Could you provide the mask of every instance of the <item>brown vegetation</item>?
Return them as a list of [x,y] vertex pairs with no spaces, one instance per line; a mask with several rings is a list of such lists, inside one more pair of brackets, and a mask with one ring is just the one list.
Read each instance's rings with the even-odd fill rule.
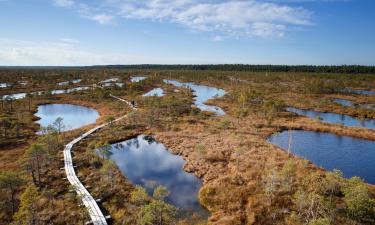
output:
[[[372,185],[365,185],[357,180],[345,180],[336,173],[330,173],[300,158],[291,155],[267,142],[267,137],[276,132],[289,129],[297,129],[328,132],[343,135],[375,140],[375,130],[328,124],[282,111],[285,105],[325,112],[332,112],[360,117],[375,118],[374,110],[364,110],[353,107],[342,107],[332,102],[332,98],[343,98],[362,103],[375,103],[375,97],[341,93],[344,88],[367,88],[375,86],[374,75],[330,75],[294,73],[267,73],[208,71],[148,71],[149,79],[137,84],[126,82],[125,88],[112,88],[110,92],[128,99],[135,99],[140,109],[137,113],[131,112],[127,120],[106,128],[76,146],[74,160],[78,166],[78,174],[93,196],[102,199],[102,208],[112,216],[114,224],[134,224],[142,206],[131,198],[134,187],[121,173],[99,157],[93,155],[92,145],[102,141],[112,143],[129,138],[141,133],[153,134],[175,154],[181,155],[186,161],[185,170],[194,173],[205,181],[200,191],[200,201],[212,214],[207,223],[214,224],[369,224],[374,222],[373,202],[375,189]],[[101,116],[97,123],[109,121],[109,117],[116,117],[129,112],[125,105],[108,97],[109,90],[96,89],[88,91],[52,96],[43,96],[4,103],[1,112],[3,118],[0,146],[1,171],[13,170],[20,174],[29,184],[33,183],[32,173],[21,172],[21,163],[17,161],[34,142],[44,142],[37,139],[35,132],[39,127],[33,123],[37,105],[52,103],[70,103],[92,107],[98,110]],[[54,150],[55,154],[47,154],[42,157],[55,157],[47,164],[37,165],[34,172],[41,172],[32,185],[24,186],[15,192],[18,211],[13,218],[24,219],[34,215],[41,221],[50,221],[56,224],[77,224],[88,219],[82,208],[77,207],[79,200],[71,191],[67,181],[63,180],[64,172],[60,170],[63,145],[93,125],[59,135],[59,148]],[[63,81],[73,78],[83,78],[82,84],[91,84],[116,75],[126,81],[129,76],[140,72],[114,70],[42,71],[42,76],[32,71],[1,71],[6,75],[10,74],[20,80],[28,80],[28,85],[24,87],[16,86],[10,90],[0,90],[3,94],[56,88],[56,80]],[[226,116],[216,117],[191,107],[193,94],[185,88],[175,88],[162,83],[162,77],[196,82],[223,88],[227,91],[226,97],[208,102],[219,106],[227,112]],[[167,91],[164,98],[143,98],[139,95],[159,85]],[[9,222],[12,218],[5,214],[2,207],[1,220]],[[362,198],[358,199],[349,198],[354,193]],[[147,198],[147,203],[161,203]],[[192,220],[182,224],[199,224]],[[28,211],[26,206],[32,206],[34,211]],[[354,205],[364,205],[360,209]]]

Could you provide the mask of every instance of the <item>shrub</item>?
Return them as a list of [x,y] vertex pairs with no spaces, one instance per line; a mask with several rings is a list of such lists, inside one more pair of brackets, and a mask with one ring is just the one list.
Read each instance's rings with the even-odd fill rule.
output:
[[316,218],[318,219],[314,219],[309,222],[308,225],[330,225],[331,223],[329,219],[327,218]]
[[133,191],[131,192],[130,196],[131,202],[137,205],[141,205],[145,204],[148,198],[148,195],[146,189],[138,185],[137,185]]
[[219,127],[221,129],[226,130],[234,127],[233,126],[233,125],[230,121],[226,120],[222,120],[221,122],[220,120]]
[[280,172],[279,173],[280,181],[282,182],[281,185],[285,191],[290,191],[295,175],[296,171],[296,166],[294,161],[290,160],[288,160],[284,165]]
[[357,177],[353,177],[349,179],[349,180],[347,185],[342,188],[344,195],[344,201],[346,205],[346,210],[348,217],[354,220],[359,221],[364,221],[369,219],[374,221],[374,207],[375,205],[374,200],[369,195],[366,185],[361,178]]

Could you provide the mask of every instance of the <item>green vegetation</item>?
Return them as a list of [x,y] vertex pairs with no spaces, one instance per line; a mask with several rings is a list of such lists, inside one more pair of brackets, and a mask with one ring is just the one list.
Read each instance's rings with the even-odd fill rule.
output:
[[163,225],[174,224],[175,220],[176,208],[169,204],[163,201],[168,195],[168,191],[164,186],[159,186],[154,189],[153,195],[153,199],[147,204],[141,207],[139,214],[139,218],[140,218],[138,223],[141,225],[152,225],[156,224],[159,225]]
[[4,172],[0,173],[0,188],[2,191],[2,200],[4,203],[1,209],[5,214],[9,214],[13,215],[16,211],[18,204],[18,200],[16,199],[16,195],[17,193],[25,182],[25,180],[16,173],[12,172]]
[[346,207],[347,215],[352,219],[360,222],[363,221],[375,222],[374,216],[374,212],[375,202],[369,195],[367,188],[363,181],[358,177],[354,177],[349,179],[347,184],[342,188],[344,195],[344,200]]

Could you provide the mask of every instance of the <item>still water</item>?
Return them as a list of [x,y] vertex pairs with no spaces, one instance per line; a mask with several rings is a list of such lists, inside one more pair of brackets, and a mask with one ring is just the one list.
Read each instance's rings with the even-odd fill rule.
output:
[[101,84],[101,86],[106,87],[120,87],[120,88],[124,86],[124,83],[120,82],[119,83],[120,79],[119,78],[113,77],[114,78],[110,78],[100,82]]
[[61,86],[72,84],[76,84],[81,82],[83,80],[81,79],[76,79],[69,81],[59,82],[58,85]]
[[311,162],[328,170],[338,169],[342,171],[345,177],[349,178],[353,176],[359,176],[369,183],[375,184],[375,141],[372,141],[326,133],[306,131],[299,131],[295,130],[290,132],[286,131],[273,135],[267,140],[287,151],[289,135],[291,138],[291,152],[296,155],[311,161]]
[[55,120],[59,117],[63,118],[63,123],[66,127],[62,131],[67,131],[79,128],[89,124],[95,123],[99,117],[99,113],[94,109],[86,107],[76,105],[66,104],[48,104],[46,105],[42,105],[38,106],[38,110],[35,115],[41,119],[35,122],[41,125],[41,126],[46,127],[53,124]]
[[112,149],[107,158],[115,162],[121,171],[133,184],[145,187],[150,194],[156,186],[161,185],[165,186],[171,192],[166,201],[185,211],[190,211],[195,212],[203,216],[207,216],[207,211],[201,207],[198,201],[198,192],[203,182],[193,174],[183,171],[184,160],[179,156],[171,154],[164,145],[155,141],[152,137],[141,135],[138,137],[112,145]]
[[[59,94],[66,94],[75,92],[80,91],[89,90],[93,87],[84,86],[86,87],[79,87],[67,89],[62,89],[52,90],[51,93],[52,95]],[[3,95],[2,98],[4,100],[9,98],[15,100],[22,99],[26,97],[27,93],[15,93],[13,94]],[[39,91],[37,92],[32,92],[31,94],[35,96],[42,95],[48,93],[45,91]]]
[[310,118],[315,119],[319,118],[324,122],[336,124],[341,124],[346,126],[350,126],[361,127],[371,129],[375,129],[375,120],[373,119],[367,119],[361,120],[358,118],[346,115],[331,113],[325,113],[306,110],[289,107],[285,109],[290,112],[296,113],[300,115],[306,116]]
[[348,92],[356,94],[369,95],[375,95],[375,91],[365,90],[351,90]]
[[130,78],[130,81],[133,82],[137,82],[147,79],[147,77],[143,76],[134,76]]
[[352,107],[357,107],[365,109],[375,109],[375,105],[373,104],[358,104],[352,101],[344,99],[334,99],[333,101],[338,104],[343,105],[341,106]]
[[0,83],[0,88],[6,88],[10,86],[11,85],[9,85],[6,83]]
[[192,83],[183,83],[173,80],[164,80],[165,83],[175,85],[173,86],[180,87],[186,87],[192,89],[195,96],[195,100],[194,105],[198,107],[200,109],[204,111],[209,111],[213,112],[217,115],[219,116],[221,115],[225,115],[225,113],[220,107],[216,106],[208,105],[203,104],[210,99],[212,99],[224,96],[226,92],[222,89],[207,86],[203,85],[199,85]]
[[147,97],[153,96],[160,97],[164,96],[164,90],[161,88],[155,88],[150,91],[142,95],[142,96]]

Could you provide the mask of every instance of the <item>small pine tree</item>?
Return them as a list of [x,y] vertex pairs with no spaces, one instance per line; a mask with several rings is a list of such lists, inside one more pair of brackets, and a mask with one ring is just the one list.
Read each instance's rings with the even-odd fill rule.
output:
[[22,194],[20,200],[20,207],[16,214],[14,216],[14,220],[18,222],[18,224],[25,225],[33,224],[38,224],[37,208],[36,203],[39,196],[37,189],[34,185],[29,185]]

